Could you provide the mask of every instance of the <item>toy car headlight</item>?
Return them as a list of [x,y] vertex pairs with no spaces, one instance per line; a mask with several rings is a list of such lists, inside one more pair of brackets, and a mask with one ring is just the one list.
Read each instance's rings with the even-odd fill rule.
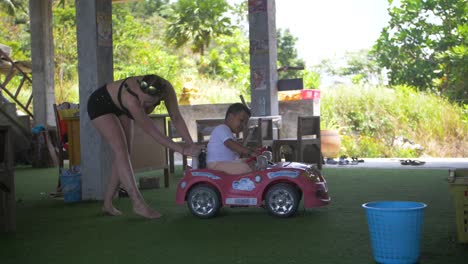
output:
[[316,168],[312,166],[313,167],[309,167],[304,174],[305,174],[305,176],[312,180],[314,182],[319,182],[321,181],[320,172]]

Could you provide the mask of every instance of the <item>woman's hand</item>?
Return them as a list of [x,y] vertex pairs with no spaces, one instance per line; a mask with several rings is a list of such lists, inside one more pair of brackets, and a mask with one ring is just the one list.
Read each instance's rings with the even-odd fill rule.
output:
[[197,157],[201,152],[203,148],[204,150],[204,146],[195,144],[184,144],[183,147],[183,155],[188,156]]

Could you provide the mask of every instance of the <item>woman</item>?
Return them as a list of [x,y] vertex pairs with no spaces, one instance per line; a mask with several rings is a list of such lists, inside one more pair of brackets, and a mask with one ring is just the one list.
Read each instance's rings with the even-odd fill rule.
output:
[[[173,87],[167,80],[155,75],[145,75],[132,77],[106,84],[93,92],[89,98],[87,111],[92,123],[112,149],[113,155],[112,172],[105,195],[102,209],[104,213],[115,216],[123,214],[111,204],[120,183],[128,193],[135,213],[144,217],[152,219],[159,218],[160,213],[150,208],[145,202],[136,184],[130,158],[133,134],[133,126],[134,122],[159,143],[184,155],[198,156],[202,147],[194,144],[186,125],[179,111],[176,94]],[[182,145],[174,142],[158,129],[148,116],[163,100],[174,125],[186,143]]]

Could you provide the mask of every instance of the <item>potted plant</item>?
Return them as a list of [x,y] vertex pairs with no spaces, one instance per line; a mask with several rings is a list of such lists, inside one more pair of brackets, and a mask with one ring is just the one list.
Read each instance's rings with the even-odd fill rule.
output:
[[328,158],[334,158],[338,157],[340,152],[341,146],[341,139],[339,133],[339,126],[336,121],[330,118],[321,118],[321,149],[323,157]]

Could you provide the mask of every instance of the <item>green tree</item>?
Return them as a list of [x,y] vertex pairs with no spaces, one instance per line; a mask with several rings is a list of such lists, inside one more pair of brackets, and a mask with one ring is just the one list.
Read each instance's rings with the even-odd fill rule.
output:
[[[284,67],[296,67],[303,68],[305,64],[303,60],[298,58],[297,50],[295,46],[298,39],[292,35],[289,29],[281,30],[283,29],[277,29],[277,63],[279,68]],[[279,71],[279,79],[297,78],[300,74],[300,72],[291,70],[287,71]]]
[[338,68],[336,74],[340,76],[344,76],[351,77],[351,81],[355,84],[369,83],[378,84],[383,84],[383,77],[381,73],[381,69],[378,65],[374,56],[367,49],[363,49],[355,52],[346,51],[343,60],[345,65]]
[[28,16],[28,0],[0,0],[0,43],[9,46],[12,50],[12,54],[11,56],[13,60],[25,60],[29,59],[30,49],[29,23]]
[[[467,97],[466,79],[468,75],[468,51],[466,45],[468,29],[467,21],[468,6],[465,0],[400,0],[401,5],[389,8],[390,20],[388,26],[385,27],[373,48],[373,52],[376,56],[380,66],[387,68],[390,85],[405,84],[417,87],[422,90],[436,89],[438,93],[448,95],[455,99],[466,101]],[[391,6],[393,1],[389,0]]]
[[304,70],[303,72],[303,76],[304,88],[307,89],[318,89],[320,86],[321,82],[321,78],[320,74],[312,69],[308,69],[310,70]]
[[125,9],[135,17],[144,17],[148,18],[157,15],[164,17],[167,8],[169,8],[169,0],[146,0],[142,1],[130,2],[123,4],[119,4],[119,8]]
[[28,21],[27,16],[28,18],[28,5],[29,1],[27,0],[0,0],[0,12],[4,13],[7,15],[15,18],[17,24],[22,23],[24,23]]
[[208,74],[211,78],[228,80],[236,83],[243,87],[243,93],[247,93],[250,83],[250,68],[249,63],[250,59],[249,54],[249,42],[247,38],[243,36],[241,30],[237,29],[229,36],[221,36],[214,39],[213,44],[214,44],[207,53],[207,59],[203,62],[207,65],[203,65],[202,69],[203,69],[202,73]]
[[229,6],[225,0],[180,0],[173,5],[173,11],[168,18],[169,23],[166,33],[166,41],[178,48],[190,42],[194,52],[198,53],[203,57],[205,50],[209,45],[213,37],[231,34],[231,20],[224,14],[229,10]]
[[165,21],[155,13],[151,17],[145,16],[135,17],[131,11],[123,5],[118,5],[113,8],[113,41],[114,63],[114,76],[118,79],[131,75],[150,74],[158,74],[172,81],[176,78],[180,68],[180,62],[177,56],[173,54],[173,51],[168,49],[161,37],[165,28]]
[[1,10],[5,13],[11,16],[15,16],[14,15],[16,11],[16,8],[14,4],[11,0],[0,0],[0,10]]

